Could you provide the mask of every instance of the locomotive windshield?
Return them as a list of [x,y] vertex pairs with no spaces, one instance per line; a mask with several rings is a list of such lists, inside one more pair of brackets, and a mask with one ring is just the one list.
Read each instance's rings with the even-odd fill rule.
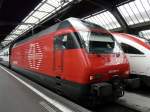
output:
[[83,38],[84,40],[85,46],[88,50],[89,52],[94,53],[108,53],[113,52],[113,51],[115,44],[115,43],[111,35],[104,33],[96,32],[90,31],[92,32],[87,31],[89,32],[81,31],[80,34]]
[[84,25],[88,28],[88,31],[79,31],[79,33],[84,42],[82,43],[84,43],[87,50],[91,53],[113,53],[117,44],[114,39],[113,36],[104,29],[101,27],[92,23],[87,22],[83,21]]
[[83,48],[86,48],[89,53],[113,53],[122,51],[120,49],[120,48],[117,43],[113,36],[106,30],[100,26],[92,23],[76,19],[71,19],[70,22],[72,25],[76,30],[78,35],[79,35],[80,39],[81,42],[80,42]]

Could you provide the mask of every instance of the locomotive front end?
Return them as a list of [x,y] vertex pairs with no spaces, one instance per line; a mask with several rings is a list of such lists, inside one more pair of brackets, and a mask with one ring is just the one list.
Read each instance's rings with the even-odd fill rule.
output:
[[99,26],[95,24],[83,21],[78,21],[78,25],[76,21],[72,23],[77,32],[80,37],[80,40],[82,44],[82,48],[86,49],[85,50],[84,54],[86,59],[89,66],[89,68],[87,68],[88,73],[86,75],[87,79],[87,83],[91,85],[90,88],[90,96],[96,99],[102,98],[109,99],[116,99],[124,95],[124,80],[128,78],[129,76],[129,65],[125,55],[124,54],[117,42],[111,34],[106,30]]

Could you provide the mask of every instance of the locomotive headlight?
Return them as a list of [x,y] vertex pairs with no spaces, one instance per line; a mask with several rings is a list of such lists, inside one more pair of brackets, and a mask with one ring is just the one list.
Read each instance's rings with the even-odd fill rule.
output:
[[128,70],[124,72],[126,73],[125,74],[129,75],[127,74],[129,74],[129,70]]
[[98,79],[102,77],[101,76],[100,74],[96,74],[94,75],[90,75],[90,80]]
[[94,75],[90,75],[90,80],[93,80],[94,79]]

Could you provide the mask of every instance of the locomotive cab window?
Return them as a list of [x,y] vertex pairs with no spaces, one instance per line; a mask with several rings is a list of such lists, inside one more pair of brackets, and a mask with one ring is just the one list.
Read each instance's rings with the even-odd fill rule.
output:
[[54,48],[57,49],[61,50],[70,49],[75,49],[80,47],[78,41],[76,40],[76,36],[78,36],[74,33],[67,33],[69,34],[65,34],[57,36],[54,38]]
[[79,33],[83,41],[85,47],[89,53],[97,53],[95,54],[100,53],[113,53],[115,48],[118,46],[112,36],[113,35],[111,35],[108,33],[97,32],[91,31],[86,32],[88,31],[79,31]]
[[143,53],[137,49],[127,44],[123,43],[121,43],[121,46],[124,52],[130,54],[145,54]]
[[[71,23],[76,27],[77,27],[78,31],[77,32],[80,38],[81,46],[86,49],[86,50],[88,53],[97,54],[103,54],[107,53],[105,54],[113,53],[117,52],[117,49],[119,49],[119,45],[118,44],[115,40],[113,36],[106,30],[100,26],[97,25],[93,23],[85,22],[87,21],[82,21],[82,23],[80,22],[81,25],[77,26],[75,23]],[[80,30],[81,26],[84,29]]]
[[91,32],[91,34],[89,40],[89,51],[92,52],[96,53],[94,52],[99,53],[107,53],[112,52],[112,51],[114,47],[114,43],[115,45],[114,41],[111,36],[107,34],[103,34],[98,32]]

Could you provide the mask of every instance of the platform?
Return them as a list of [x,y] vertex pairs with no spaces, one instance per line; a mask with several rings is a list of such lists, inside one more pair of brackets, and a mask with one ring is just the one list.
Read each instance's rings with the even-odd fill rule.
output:
[[0,65],[0,112],[88,112],[90,111],[86,109],[64,98],[46,89],[41,86],[14,72]]

